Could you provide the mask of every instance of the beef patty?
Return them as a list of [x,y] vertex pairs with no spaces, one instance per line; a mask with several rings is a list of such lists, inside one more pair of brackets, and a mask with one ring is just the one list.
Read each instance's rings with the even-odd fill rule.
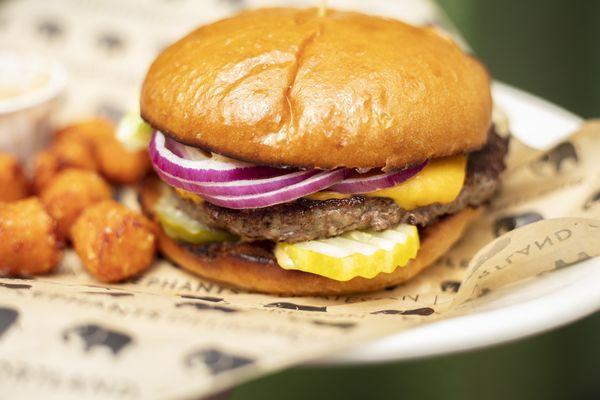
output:
[[240,236],[244,240],[265,240],[295,242],[336,236],[348,231],[362,229],[385,230],[399,223],[427,226],[443,215],[454,213],[468,206],[479,206],[491,197],[498,188],[500,174],[505,168],[504,159],[508,149],[508,139],[500,137],[492,128],[487,144],[481,149],[469,155],[465,184],[457,198],[449,204],[434,204],[410,210],[401,209],[392,199],[356,195],[349,198],[340,199],[314,200],[302,198],[292,202],[264,208],[239,210],[225,208],[205,202],[200,204],[176,196],[180,207],[192,216],[210,226],[226,230]]

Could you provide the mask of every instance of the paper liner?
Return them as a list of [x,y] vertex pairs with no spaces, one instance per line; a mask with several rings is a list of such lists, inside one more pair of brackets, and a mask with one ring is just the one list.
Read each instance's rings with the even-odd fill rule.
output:
[[[152,268],[134,281],[118,285],[100,285],[85,272],[74,252],[67,252],[58,273],[33,280],[0,279],[0,393],[9,398],[79,399],[84,398],[149,399],[197,398],[229,388],[255,377],[339,352],[414,326],[466,314],[507,307],[551,291],[567,273],[587,273],[577,262],[599,255],[600,246],[600,122],[589,122],[568,140],[546,153],[535,152],[513,139],[509,165],[500,194],[456,246],[430,268],[406,284],[377,293],[348,296],[288,298],[249,293],[211,283],[176,268],[164,260],[158,260]],[[84,66],[76,60],[70,64],[86,71],[75,75],[84,83],[77,91],[90,96],[71,100],[79,103],[66,110],[79,112],[83,104],[90,114],[97,110],[89,104],[101,104],[106,93],[107,104],[119,104],[129,80],[94,79],[90,62]],[[398,7],[409,20],[438,23],[443,20],[429,1],[410,1],[411,7]],[[38,3],[23,0],[18,6],[11,2],[3,12],[19,23]],[[48,9],[71,4],[79,29],[91,11],[74,0],[53,1]],[[0,38],[20,43],[19,29],[12,26]],[[203,3],[209,18],[224,15]],[[140,77],[131,59],[127,75]],[[115,64],[110,63],[99,75],[115,72]],[[71,45],[68,57],[81,57]],[[139,17],[128,26],[142,27]],[[187,13],[184,26],[193,24]],[[142,33],[150,32],[147,21]],[[108,15],[99,13],[98,22]]]
[[[0,279],[0,383],[4,393],[52,397],[178,398],[195,397],[221,390],[262,374],[324,356],[420,324],[457,315],[505,307],[536,295],[542,286],[556,284],[550,278],[577,263],[600,254],[600,167],[594,157],[600,153],[600,122],[588,124],[568,142],[505,175],[501,194],[455,247],[416,279],[394,289],[370,294],[324,297],[278,297],[243,292],[201,280],[161,260],[134,282],[117,285],[100,285],[86,274],[73,252],[67,254],[58,274],[31,280]],[[541,220],[502,234],[505,230],[541,218]]]

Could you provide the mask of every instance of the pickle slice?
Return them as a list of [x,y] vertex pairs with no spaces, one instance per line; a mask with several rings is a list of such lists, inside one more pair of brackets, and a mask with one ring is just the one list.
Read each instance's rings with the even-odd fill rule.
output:
[[406,224],[400,224],[394,228],[379,232],[367,231],[356,231],[348,232],[338,237],[294,243],[278,243],[275,247],[274,253],[280,266],[285,269],[302,271],[320,275],[339,281],[346,281],[358,276],[370,279],[383,272],[391,273],[398,267],[406,266],[410,260],[416,256],[419,248],[419,239],[417,227]]
[[227,232],[211,228],[196,220],[187,215],[184,211],[176,207],[170,200],[169,196],[163,196],[156,204],[154,210],[163,229],[168,236],[174,239],[196,244],[212,242],[227,242],[237,240],[237,237]]

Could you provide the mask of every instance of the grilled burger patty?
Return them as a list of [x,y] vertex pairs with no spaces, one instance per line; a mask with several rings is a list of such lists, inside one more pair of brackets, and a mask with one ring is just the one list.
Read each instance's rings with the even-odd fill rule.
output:
[[336,236],[348,231],[362,229],[384,230],[399,223],[427,226],[443,215],[454,213],[468,206],[479,206],[491,197],[497,189],[499,182],[499,175],[505,168],[504,159],[508,149],[508,139],[500,137],[492,128],[487,143],[481,150],[469,154],[466,180],[461,192],[453,202],[446,204],[434,204],[417,208],[409,211],[401,208],[391,199],[375,197],[366,197],[358,195],[343,199],[315,200],[302,198],[290,203],[281,204],[265,208],[237,210],[220,207],[206,202],[200,204],[177,196],[180,207],[193,217],[212,227],[223,229],[238,235],[245,240],[265,240],[295,242]]

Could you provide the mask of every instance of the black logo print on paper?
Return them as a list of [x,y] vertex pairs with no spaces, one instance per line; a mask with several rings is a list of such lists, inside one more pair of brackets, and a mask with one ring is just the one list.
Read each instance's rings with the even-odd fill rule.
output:
[[118,355],[126,347],[133,343],[133,339],[129,334],[115,330],[107,328],[97,324],[84,324],[69,328],[63,331],[62,337],[65,342],[69,342],[75,337],[76,337],[83,341],[84,351],[87,352],[95,348],[105,348],[111,351],[114,356]]
[[32,285],[28,284],[21,284],[5,283],[1,283],[0,281],[0,287],[3,287],[9,289],[29,289],[33,286]]
[[312,320],[311,322],[315,325],[321,326],[328,327],[338,328],[342,330],[348,330],[354,328],[357,324],[353,322],[337,322],[318,320]]
[[16,323],[19,316],[19,312],[16,309],[7,307],[0,307],[0,338]]
[[208,348],[194,351],[188,354],[184,359],[184,363],[188,368],[193,369],[202,366],[207,367],[212,375],[242,367],[251,364],[255,362],[255,360],[247,357],[224,352],[214,348]]
[[524,213],[509,215],[504,216],[496,220],[493,228],[495,236],[498,237],[505,233],[526,225],[542,220],[544,217],[540,214],[536,212],[524,212]]
[[546,170],[550,167],[553,173],[561,173],[566,167],[567,163],[578,164],[579,158],[576,150],[574,146],[571,142],[562,142],[551,149],[530,165],[532,170],[539,175],[547,175]]
[[182,302],[175,305],[177,308],[186,307],[194,308],[201,311],[216,311],[226,313],[233,313],[240,312],[240,310],[229,307],[218,305],[209,304],[197,302]]
[[264,305],[264,307],[271,308],[280,308],[284,309],[300,311],[321,312],[327,312],[327,307],[312,306],[306,305],[301,305],[289,302],[275,302]]
[[573,261],[565,261],[561,259],[555,261],[555,269],[560,269],[582,262],[591,258],[586,252],[580,252],[577,259]]
[[425,307],[421,308],[408,310],[398,310],[392,309],[376,311],[370,314],[375,314],[398,315],[416,315],[427,316],[432,314],[436,311],[429,307]]
[[235,8],[238,9],[244,8],[246,5],[246,1],[244,0],[218,0],[222,3],[225,3],[230,5]]
[[114,105],[112,101],[108,100],[109,101],[104,101],[100,103],[96,106],[96,112],[100,117],[104,117],[110,120],[115,122],[119,121],[124,114],[124,110],[119,107]]
[[125,292],[100,292],[90,291],[86,291],[84,292],[80,292],[84,294],[95,295],[107,296],[114,297],[131,297],[135,295],[133,293]]
[[123,49],[125,45],[125,41],[117,34],[113,32],[103,32],[98,35],[96,43],[98,47],[110,53],[115,53]]
[[459,290],[461,283],[460,281],[448,280],[441,282],[441,290],[444,292],[452,292],[456,293]]
[[598,191],[588,198],[584,204],[582,208],[586,211],[590,209],[595,206],[600,204],[600,190],[598,190]]
[[38,22],[36,28],[38,33],[43,36],[50,40],[54,40],[58,39],[63,36],[64,30],[58,21],[53,20],[49,19],[45,19]]
[[200,300],[218,303],[219,302],[223,302],[224,300],[223,298],[210,296],[205,296],[185,295],[180,295],[181,298],[185,299]]

